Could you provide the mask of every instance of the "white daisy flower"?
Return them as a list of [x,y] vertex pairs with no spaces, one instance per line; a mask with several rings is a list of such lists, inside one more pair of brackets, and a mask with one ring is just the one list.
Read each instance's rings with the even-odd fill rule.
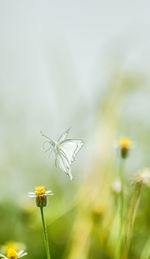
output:
[[52,195],[53,195],[53,192],[50,190],[46,191],[45,188],[46,187],[42,185],[40,186],[36,186],[35,188],[35,192],[30,192],[29,191],[28,196],[32,198],[36,198],[36,203],[37,207],[46,207],[47,205],[47,196]]
[[11,240],[9,241],[7,241],[2,247],[1,245],[0,251],[2,254],[6,254],[9,248],[14,249],[17,251],[24,250],[26,249],[26,247],[23,243],[17,242],[15,242]]
[[24,250],[20,250],[18,253],[17,250],[13,248],[8,248],[6,254],[7,255],[0,254],[0,258],[11,259],[17,259],[22,258],[22,257],[27,255],[27,252],[24,252]]

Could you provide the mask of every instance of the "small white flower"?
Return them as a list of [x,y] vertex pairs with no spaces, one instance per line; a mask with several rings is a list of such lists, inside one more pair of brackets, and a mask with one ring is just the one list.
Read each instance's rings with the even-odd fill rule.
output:
[[49,190],[47,191],[45,190],[45,186],[44,185],[40,185],[35,187],[35,191],[33,192],[29,192],[28,195],[30,198],[36,198],[38,196],[44,196],[53,195],[53,192]]
[[119,194],[121,191],[121,184],[120,180],[117,180],[113,182],[112,185],[112,190],[115,194]]
[[36,203],[38,207],[46,207],[47,205],[47,196],[52,195],[53,195],[53,192],[50,190],[46,191],[45,188],[46,187],[42,185],[40,186],[36,186],[35,188],[35,192],[30,192],[29,191],[28,196],[32,198],[36,198]]
[[11,241],[7,241],[2,247],[1,245],[0,251],[2,254],[6,254],[9,248],[14,249],[17,251],[25,250],[26,248],[26,247],[23,243],[17,242],[10,240]]
[[146,168],[143,168],[137,175],[135,180],[136,184],[142,185],[146,184],[144,185],[150,185],[150,169]]
[[24,252],[24,250],[20,250],[18,253],[17,250],[13,248],[8,248],[6,254],[7,255],[0,254],[1,259],[2,258],[9,259],[15,259],[22,258],[22,257],[27,255],[27,252]]

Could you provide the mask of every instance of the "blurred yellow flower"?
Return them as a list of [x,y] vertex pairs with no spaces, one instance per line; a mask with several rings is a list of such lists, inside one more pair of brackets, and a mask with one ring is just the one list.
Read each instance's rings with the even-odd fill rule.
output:
[[0,251],[5,254],[7,254],[8,249],[14,249],[18,251],[20,250],[24,250],[25,249],[25,245],[23,243],[11,241],[6,242],[1,248]]
[[126,137],[121,137],[119,140],[119,146],[121,153],[121,157],[125,159],[126,158],[127,158],[129,150],[130,150],[132,142],[130,138]]
[[16,250],[13,248],[8,248],[6,256],[8,258],[14,259],[18,258],[18,254]]
[[27,255],[27,252],[24,252],[24,250],[20,250],[19,252],[15,249],[11,247],[7,247],[7,250],[5,256],[4,254],[0,254],[0,257],[7,259],[18,259],[22,257]]
[[129,149],[131,147],[131,143],[132,143],[130,138],[126,137],[121,137],[119,141],[119,144],[121,149],[124,148]]

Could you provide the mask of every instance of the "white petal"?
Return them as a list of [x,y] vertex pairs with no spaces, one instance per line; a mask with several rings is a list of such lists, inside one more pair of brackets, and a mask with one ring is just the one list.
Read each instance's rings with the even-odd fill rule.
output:
[[24,250],[22,250],[18,252],[18,256],[22,255],[24,252]]
[[35,198],[37,196],[34,194],[35,195],[31,194],[29,195],[28,196],[28,197],[33,198]]
[[0,254],[0,257],[4,258],[8,258],[2,254]]
[[52,191],[48,190],[50,191],[46,191],[46,195],[54,195]]
[[25,252],[18,257],[20,258],[27,255],[29,253]]

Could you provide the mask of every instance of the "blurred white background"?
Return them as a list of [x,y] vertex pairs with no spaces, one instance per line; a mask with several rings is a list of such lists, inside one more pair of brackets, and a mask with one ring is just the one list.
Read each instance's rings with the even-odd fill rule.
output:
[[[149,73],[150,33],[149,1],[107,1],[81,1],[58,0],[54,1],[25,1],[19,0],[7,1],[0,1],[0,33],[1,37],[0,46],[0,66],[1,104],[1,111],[9,121],[16,123],[19,130],[23,126],[29,134],[44,129],[50,130],[52,134],[57,134],[56,128],[64,130],[68,126],[74,126],[74,122],[79,115],[80,127],[77,126],[79,133],[84,126],[90,125],[87,121],[91,122],[89,115],[93,112],[93,108],[98,95],[105,86],[106,79],[117,65],[129,69],[139,69]],[[82,112],[79,110],[82,106]]]
[[[79,0],[74,1],[64,0],[49,1],[17,0],[0,0],[0,100],[1,122],[0,133],[1,159],[3,164],[9,152],[17,149],[23,152],[22,157],[29,152],[25,148],[25,142],[27,146],[31,142],[37,141],[37,149],[40,148],[39,144],[41,143],[40,130],[42,130],[52,137],[57,137],[66,129],[71,126],[73,130],[72,137],[84,137],[86,143],[96,125],[97,117],[96,111],[102,95],[113,72],[118,69],[133,72],[139,72],[149,79],[150,55],[150,21],[149,10],[150,6],[149,1],[142,1],[128,0],[124,1],[114,0],[105,1],[95,0],[91,1]],[[138,118],[145,116],[150,107],[149,102],[150,90],[144,84],[142,89],[133,96],[129,97],[128,103],[125,112],[130,114],[131,117],[138,114]],[[150,119],[147,118],[146,122],[150,123]]]

